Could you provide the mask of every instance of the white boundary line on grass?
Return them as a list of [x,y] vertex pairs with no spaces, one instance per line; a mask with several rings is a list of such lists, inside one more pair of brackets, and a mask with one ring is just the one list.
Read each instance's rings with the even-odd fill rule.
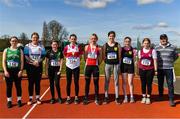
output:
[[[26,119],[27,117],[33,110],[37,105],[37,103],[33,105],[30,109],[22,118],[22,119]],[[48,91],[49,91],[50,87],[47,88],[47,89],[40,98],[40,100],[45,96]]]

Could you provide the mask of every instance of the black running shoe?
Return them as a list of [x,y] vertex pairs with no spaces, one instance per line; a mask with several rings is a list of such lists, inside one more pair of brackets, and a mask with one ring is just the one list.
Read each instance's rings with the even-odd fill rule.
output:
[[75,97],[74,104],[79,104],[79,100],[80,99],[76,98]]
[[169,103],[171,107],[175,107],[175,103],[173,99],[171,99],[170,98]]
[[10,108],[12,107],[12,102],[10,101],[7,102],[7,107]]
[[66,103],[66,104],[70,104],[71,103],[71,99],[69,98],[67,98]]
[[42,104],[41,100],[38,98],[37,97],[36,102],[38,105]]
[[54,104],[55,103],[55,99],[53,97],[50,101],[51,104]]
[[115,102],[117,105],[120,104],[120,100],[121,99],[117,98],[116,97]]
[[104,104],[108,104],[109,102],[109,98],[107,97],[105,97],[103,103]]
[[83,105],[87,105],[89,102],[87,97],[85,97],[84,96]]
[[58,98],[58,103],[62,104],[62,98]]
[[21,108],[22,104],[21,99],[20,101],[19,99],[17,103],[19,108],[20,106]]

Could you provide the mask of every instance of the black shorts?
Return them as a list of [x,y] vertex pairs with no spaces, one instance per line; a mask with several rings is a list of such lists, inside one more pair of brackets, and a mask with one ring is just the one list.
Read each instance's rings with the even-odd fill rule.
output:
[[125,73],[134,74],[135,70],[134,72],[134,64],[132,65],[125,64],[121,63],[120,69],[121,67],[121,73]]
[[97,66],[93,66],[87,65],[85,68],[85,77],[91,77],[92,73],[93,75],[93,77],[99,77],[99,67]]

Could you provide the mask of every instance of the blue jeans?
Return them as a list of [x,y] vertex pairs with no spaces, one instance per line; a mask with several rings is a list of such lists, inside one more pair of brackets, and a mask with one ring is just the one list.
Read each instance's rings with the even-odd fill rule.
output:
[[173,70],[171,69],[158,69],[158,77],[157,75],[158,79],[158,82],[159,96],[163,96],[164,87],[163,89],[164,83],[164,77],[166,77],[166,81],[168,86],[168,94],[170,99],[173,99],[174,97],[174,92],[173,77]]

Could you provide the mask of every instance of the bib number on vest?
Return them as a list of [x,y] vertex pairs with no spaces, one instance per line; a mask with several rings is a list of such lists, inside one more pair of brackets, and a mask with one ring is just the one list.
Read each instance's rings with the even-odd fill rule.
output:
[[93,52],[89,53],[88,54],[88,58],[95,59],[97,58],[97,54],[95,53],[91,53]]
[[55,60],[51,60],[50,63],[51,66],[59,66],[59,62]]
[[14,61],[8,61],[7,64],[8,68],[9,67],[15,68],[19,66],[19,63]]
[[132,64],[132,58],[124,57],[123,59],[123,63],[126,64]]
[[29,57],[33,60],[39,60],[39,56],[37,55],[32,55]]
[[141,62],[142,65],[146,66],[150,66],[151,65],[151,61],[147,59],[142,59]]
[[113,52],[112,53],[108,53],[107,55],[107,59],[111,59],[109,60],[113,59],[117,59],[117,54]]
[[78,60],[78,59],[74,57],[69,57],[71,58],[68,58],[69,63],[71,64],[75,64]]

